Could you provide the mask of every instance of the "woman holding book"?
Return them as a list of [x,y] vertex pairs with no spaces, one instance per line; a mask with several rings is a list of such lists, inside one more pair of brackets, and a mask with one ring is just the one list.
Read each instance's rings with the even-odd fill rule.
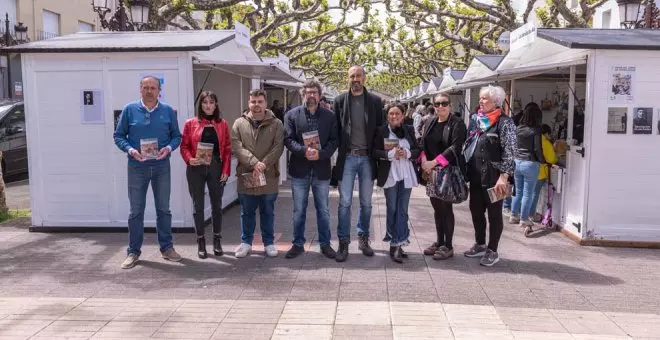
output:
[[[450,165],[457,165],[463,169],[465,165],[464,160],[461,156],[462,148],[466,138],[467,127],[461,118],[451,114],[451,103],[449,95],[440,92],[433,99],[435,115],[426,120],[423,127],[421,163],[425,178],[429,178],[433,169]],[[443,260],[451,258],[454,254],[452,241],[454,232],[455,220],[453,210],[453,204],[431,196],[430,200],[433,208],[437,239],[433,244],[424,250],[424,255],[431,256],[436,260]]]
[[417,145],[413,128],[403,124],[405,108],[402,104],[392,104],[386,108],[388,124],[379,127],[374,136],[372,157],[377,160],[377,186],[384,188],[387,212],[386,216],[387,234],[384,241],[390,241],[390,259],[401,264],[407,256],[401,247],[409,244],[408,211],[409,199],[413,187],[418,185],[417,177],[411,159],[416,159],[421,151]]
[[223,256],[221,244],[222,212],[222,199],[224,191],[224,185],[230,174],[231,152],[230,132],[227,122],[220,117],[220,112],[217,104],[218,100],[216,95],[210,91],[203,91],[200,95],[196,117],[187,120],[184,127],[181,148],[181,154],[187,165],[186,174],[190,194],[193,201],[194,210],[193,214],[198,244],[198,256],[202,259],[207,257],[205,238],[205,226],[204,209],[205,187],[208,187],[212,211],[213,241],[213,248],[215,256]]

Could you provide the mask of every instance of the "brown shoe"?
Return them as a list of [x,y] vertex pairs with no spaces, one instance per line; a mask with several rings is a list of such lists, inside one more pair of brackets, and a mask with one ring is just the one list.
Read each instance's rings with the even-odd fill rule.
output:
[[423,251],[423,254],[427,256],[431,256],[435,254],[438,251],[439,247],[439,246],[438,242],[434,242],[434,243]]
[[162,257],[166,260],[172,261],[175,262],[180,262],[182,259],[181,255],[178,254],[174,249],[175,248],[171,248],[162,253]]
[[445,246],[441,246],[435,253],[433,256],[434,261],[435,260],[445,260],[451,258],[454,254],[453,249],[449,249]]

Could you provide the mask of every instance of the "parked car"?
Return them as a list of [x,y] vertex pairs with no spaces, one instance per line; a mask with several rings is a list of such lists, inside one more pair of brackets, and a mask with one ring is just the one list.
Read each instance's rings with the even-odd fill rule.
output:
[[14,101],[0,100],[0,150],[3,153],[1,167],[4,176],[11,176],[28,172],[28,163],[26,133],[24,105],[22,101]]

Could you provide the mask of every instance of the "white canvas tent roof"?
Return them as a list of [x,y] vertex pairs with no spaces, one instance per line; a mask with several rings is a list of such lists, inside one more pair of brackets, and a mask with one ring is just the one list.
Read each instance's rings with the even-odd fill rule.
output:
[[287,68],[282,67],[279,63],[264,62],[249,44],[249,37],[246,42],[235,30],[197,30],[193,31],[124,32],[82,32],[55,38],[8,47],[1,50],[6,53],[109,53],[132,52],[191,52],[193,56],[193,62],[197,65],[205,65],[248,78],[273,79],[287,81],[296,81]]
[[[497,81],[504,81],[533,76],[550,72],[559,69],[571,66],[584,65],[586,63],[589,50],[580,48],[571,48],[552,41],[546,35],[547,31],[561,31],[552,29],[537,29],[538,37],[529,45],[516,50],[510,51],[501,62],[497,69],[489,74],[484,72],[480,77],[475,77],[471,79],[464,79],[457,84],[454,88],[459,89],[482,85]],[[547,52],[552,50],[552,54]]]

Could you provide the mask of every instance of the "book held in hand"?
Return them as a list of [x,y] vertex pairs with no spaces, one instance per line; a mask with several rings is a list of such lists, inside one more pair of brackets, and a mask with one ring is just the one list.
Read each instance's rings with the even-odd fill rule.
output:
[[304,144],[304,145],[308,147],[313,149],[320,150],[321,148],[320,142],[320,138],[317,130],[306,132],[302,133]]
[[384,146],[386,151],[389,151],[399,146],[399,140],[397,139],[384,138]]
[[197,159],[199,160],[201,164],[206,165],[210,165],[211,163],[213,149],[214,145],[210,143],[207,143],[199,142],[197,147],[196,158]]
[[246,188],[256,188],[265,186],[267,184],[265,176],[263,172],[258,173],[255,177],[255,173],[251,172],[250,173],[246,173],[242,174],[242,179],[244,184]]
[[496,192],[494,187],[487,189],[487,193],[488,193],[491,203],[495,203],[496,202],[512,196],[513,192],[513,187],[511,184],[507,184],[507,186],[506,191],[504,195],[498,195]]
[[157,138],[150,138],[146,139],[140,139],[140,152],[143,157],[148,160],[157,159],[158,155],[158,142]]

